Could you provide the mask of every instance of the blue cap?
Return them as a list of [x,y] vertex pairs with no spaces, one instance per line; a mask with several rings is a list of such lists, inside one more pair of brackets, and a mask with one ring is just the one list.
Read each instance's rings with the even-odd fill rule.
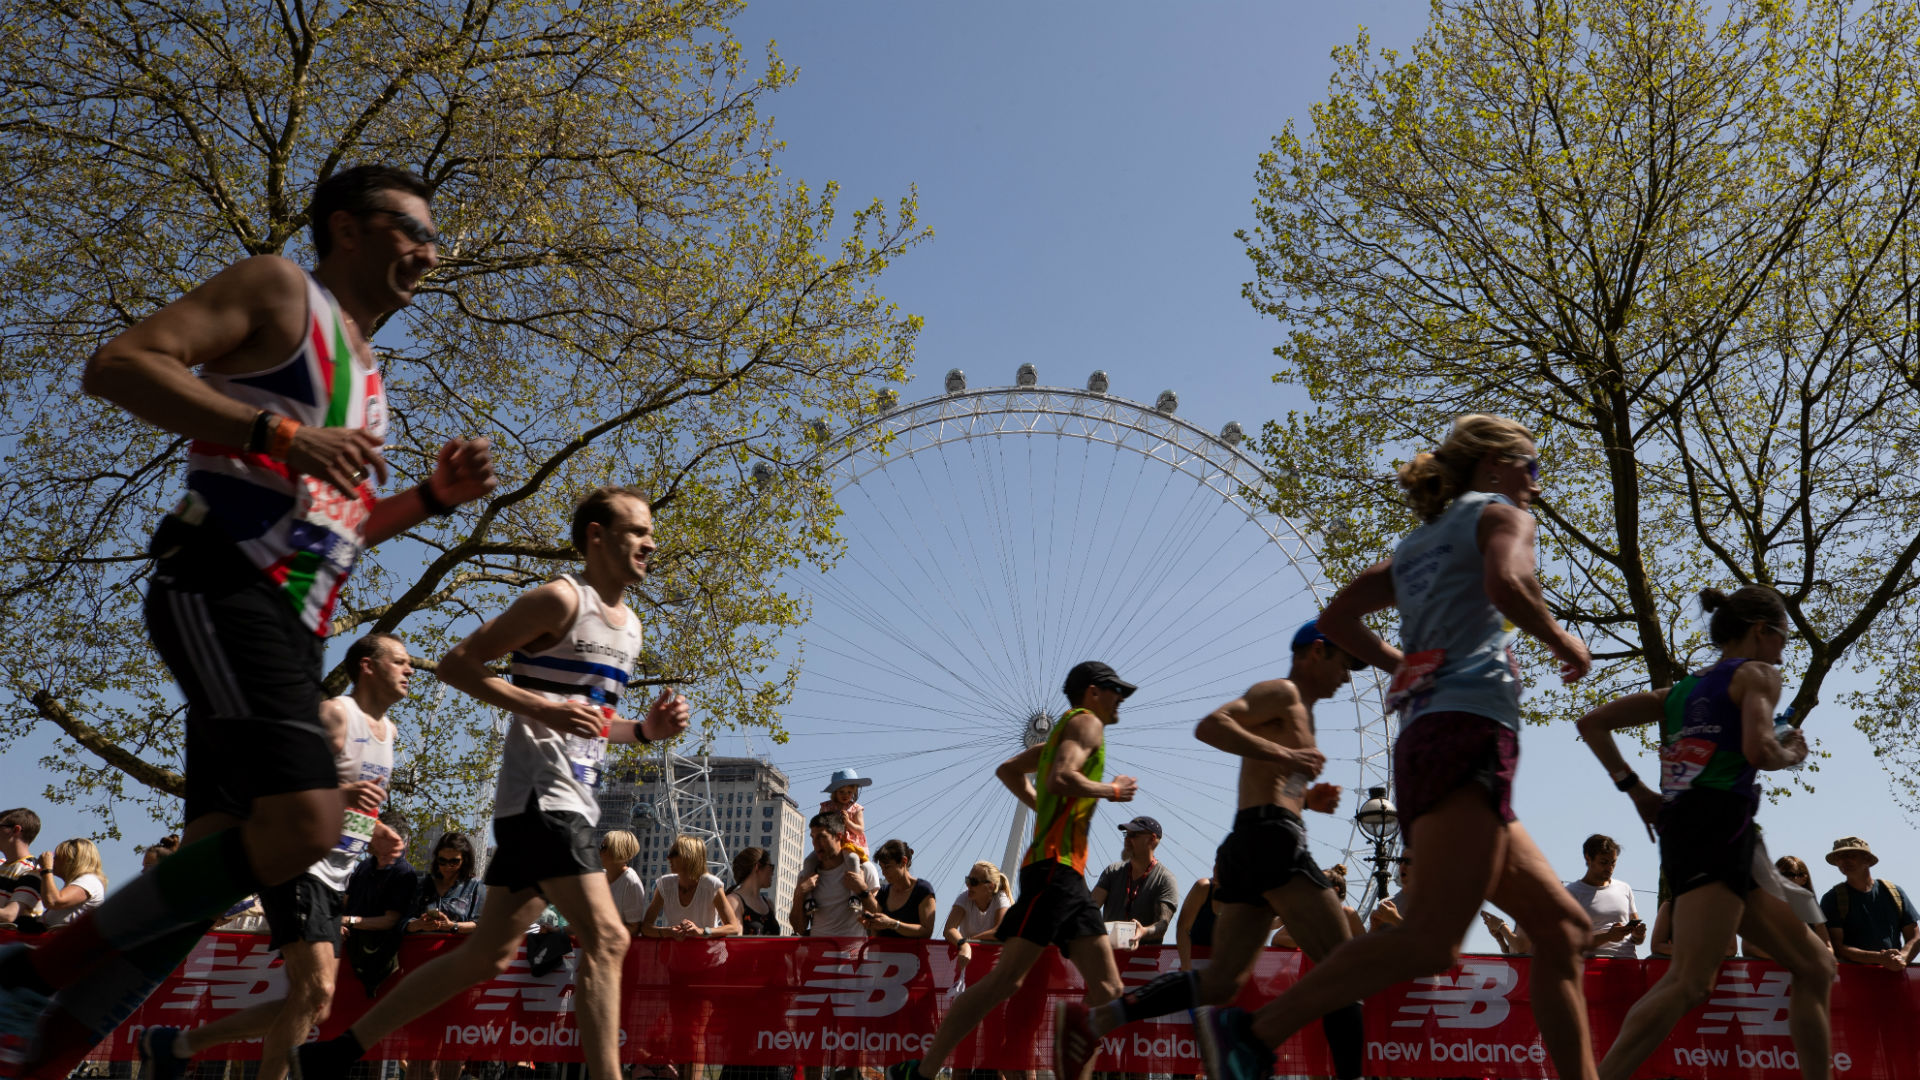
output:
[[[1317,626],[1317,619],[1310,619],[1299,628],[1292,639],[1292,650],[1296,652],[1306,649],[1316,642],[1324,642],[1330,648],[1340,648],[1337,644],[1333,643],[1320,632]],[[1354,658],[1349,665],[1351,670],[1360,670],[1366,667],[1366,663]]]

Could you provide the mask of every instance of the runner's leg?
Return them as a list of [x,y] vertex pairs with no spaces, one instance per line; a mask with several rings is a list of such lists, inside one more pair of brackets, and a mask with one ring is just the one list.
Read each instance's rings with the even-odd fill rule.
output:
[[1079,938],[1069,943],[1067,950],[1068,958],[1081,975],[1085,986],[1084,1001],[1088,1006],[1099,1006],[1116,999],[1124,989],[1109,937],[1103,934]]
[[[1332,888],[1319,886],[1304,875],[1294,875],[1285,886],[1267,893],[1268,901],[1283,920],[1289,932],[1309,958],[1320,964],[1351,937],[1350,928],[1337,893]],[[1351,1002],[1324,1015],[1321,1023],[1335,1066],[1335,1075],[1350,1080],[1362,1074],[1364,1063],[1364,1031],[1362,1005],[1358,1002]]]
[[579,940],[581,959],[574,976],[576,992],[575,1015],[581,1039],[581,1047],[591,1080],[620,1080],[619,1043],[620,980],[630,936],[619,915],[603,872],[580,876],[550,879],[540,884],[552,903],[568,921],[569,928]]
[[1830,948],[1819,940],[1788,904],[1757,886],[1749,894],[1740,925],[1740,932],[1791,973],[1789,1025],[1803,1080],[1824,1080],[1831,1075],[1831,1042],[1830,997],[1837,964]]
[[[1569,1080],[1594,1080],[1595,1070],[1590,1030],[1582,984],[1583,951],[1591,935],[1591,919],[1562,885],[1550,863],[1517,820],[1506,827],[1507,839],[1503,868],[1490,898],[1530,937],[1534,950],[1530,968],[1530,993],[1535,1021],[1548,1055],[1554,1060],[1559,1077]],[[1430,862],[1422,850],[1420,877],[1426,876]]]
[[933,1077],[962,1040],[972,1032],[992,1009],[1018,991],[1025,978],[1046,947],[1025,939],[1015,938],[1002,945],[999,956],[991,970],[977,982],[969,986],[953,1003],[919,1061],[919,1076]]
[[1660,1045],[1684,1015],[1707,1000],[1730,938],[1742,915],[1744,902],[1728,887],[1718,882],[1683,892],[1673,900],[1673,951],[1666,972],[1627,1012],[1620,1031],[1600,1065],[1599,1074],[1604,1080],[1627,1080]]
[[1277,1047],[1314,1020],[1396,983],[1444,971],[1458,959],[1459,947],[1493,881],[1505,855],[1507,830],[1490,805],[1486,789],[1471,783],[1451,793],[1412,824],[1410,841],[1422,858],[1421,871],[1408,890],[1408,916],[1401,925],[1353,938],[1338,947],[1294,986],[1258,1011],[1251,1032],[1268,1048]]

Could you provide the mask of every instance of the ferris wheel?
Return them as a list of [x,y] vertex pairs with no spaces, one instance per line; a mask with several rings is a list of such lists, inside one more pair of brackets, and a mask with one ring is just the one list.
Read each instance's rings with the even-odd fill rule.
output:
[[[820,461],[839,498],[845,553],[829,570],[794,582],[814,603],[800,648],[803,665],[786,717],[791,740],[776,757],[808,814],[816,779],[847,766],[875,779],[863,794],[870,845],[898,836],[915,849],[914,873],[934,885],[943,917],[970,865],[985,859],[1013,877],[1029,831],[1025,809],[993,778],[994,765],[1043,739],[1067,704],[1060,688],[1066,670],[1081,659],[1103,659],[1140,688],[1107,732],[1107,775],[1137,776],[1141,791],[1130,804],[1104,805],[1095,818],[1089,874],[1119,858],[1118,824],[1137,814],[1155,817],[1166,832],[1159,853],[1182,885],[1212,873],[1213,852],[1232,821],[1238,760],[1193,740],[1196,721],[1258,680],[1287,674],[1291,635],[1333,592],[1315,553],[1313,528],[1270,510],[1268,474],[1242,449],[1244,430],[1235,422],[1213,433],[1179,416],[1177,394],[1163,390],[1151,406],[1110,394],[1107,374],[1096,370],[1081,389],[1040,386],[1034,365],[1021,364],[1013,385],[972,389],[959,369],[947,373],[944,394],[902,406],[886,391],[877,416],[823,441]],[[1370,671],[1315,711],[1320,744],[1329,761],[1321,779],[1346,787],[1337,816],[1309,815],[1308,834],[1320,864],[1347,863],[1353,904],[1372,903],[1374,844],[1360,836],[1353,813],[1369,788],[1386,784],[1393,731],[1377,677]]]

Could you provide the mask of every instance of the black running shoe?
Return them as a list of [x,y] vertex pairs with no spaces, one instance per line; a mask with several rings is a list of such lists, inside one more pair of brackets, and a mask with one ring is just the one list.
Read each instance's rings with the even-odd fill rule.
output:
[[179,1080],[188,1072],[192,1059],[176,1056],[175,1045],[180,1035],[180,1029],[175,1027],[157,1026],[144,1029],[138,1044],[139,1057],[143,1067],[141,1074],[144,1080]]

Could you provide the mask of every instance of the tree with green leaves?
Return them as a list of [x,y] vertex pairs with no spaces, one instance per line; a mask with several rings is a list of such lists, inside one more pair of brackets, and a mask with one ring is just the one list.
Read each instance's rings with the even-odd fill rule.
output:
[[1597,677],[1529,699],[1537,720],[1640,685],[1664,686],[1708,656],[1694,599],[1698,588],[1760,582],[1782,592],[1801,642],[1787,655],[1802,719],[1837,672],[1864,671],[1866,687],[1845,696],[1857,724],[1888,750],[1913,751],[1904,718],[1920,703],[1914,627],[1920,616],[1920,304],[1920,98],[1920,15],[1908,0],[1859,5],[1763,0],[1443,0],[1408,57],[1359,42],[1336,51],[1328,99],[1313,108],[1310,132],[1287,127],[1259,163],[1255,227],[1240,234],[1256,270],[1244,295],[1285,326],[1280,380],[1304,387],[1313,406],[1265,429],[1282,509],[1315,517],[1336,570],[1356,572],[1413,523],[1393,484],[1393,465],[1438,442],[1454,415],[1475,410],[1510,415],[1536,431],[1543,456],[1542,533],[1553,613],[1591,643]]
[[[140,599],[150,530],[180,490],[184,445],[79,392],[79,365],[104,341],[235,260],[266,252],[306,258],[306,197],[315,181],[353,163],[380,162],[413,168],[432,184],[443,263],[376,341],[391,406],[393,491],[422,479],[448,436],[491,438],[502,487],[474,509],[430,522],[361,561],[333,626],[337,638],[393,629],[430,662],[481,614],[566,565],[572,499],[600,483],[636,484],[651,493],[663,543],[642,597],[648,681],[680,683],[707,724],[774,730],[795,674],[776,642],[807,615],[804,600],[781,591],[781,573],[835,556],[833,493],[810,468],[816,420],[839,426],[874,409],[877,391],[904,378],[919,324],[874,291],[887,265],[924,237],[911,196],[841,216],[834,185],[816,191],[783,176],[764,100],[793,77],[774,52],[752,65],[727,30],[738,0],[444,2],[0,0],[0,452],[0,711],[11,737],[43,724],[61,732],[45,795],[111,813],[127,801],[170,819],[180,787],[180,705],[141,628]],[[397,805],[452,820],[488,797],[495,719],[431,688],[399,714],[409,768],[395,779]]]

